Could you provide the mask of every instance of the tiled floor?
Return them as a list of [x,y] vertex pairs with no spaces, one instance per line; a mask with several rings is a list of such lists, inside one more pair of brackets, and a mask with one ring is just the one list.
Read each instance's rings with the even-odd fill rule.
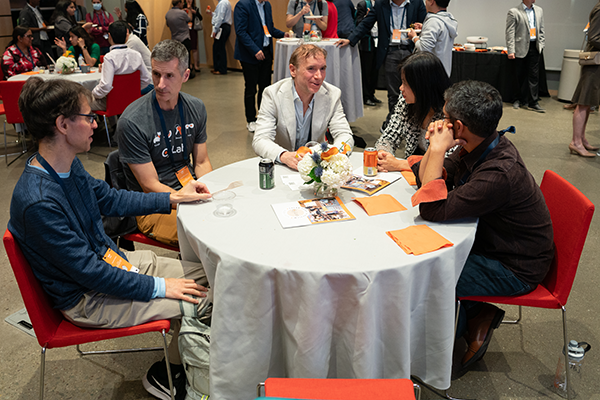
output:
[[[449,393],[456,397],[486,399],[559,399],[550,389],[562,343],[561,311],[525,309],[522,325],[500,327],[495,333],[485,358],[474,366],[473,370],[453,382]],[[547,98],[540,103],[547,109],[546,115],[523,110],[513,110],[511,104],[505,102],[504,115],[499,128],[515,125],[518,133],[509,137],[516,145],[531,172],[539,183],[545,170],[552,169],[570,181],[596,204],[600,204],[600,159],[586,159],[570,154],[567,147],[570,140],[572,111],[563,110],[561,102]],[[46,365],[46,399],[151,399],[142,387],[141,378],[151,363],[162,358],[161,353],[148,353],[80,358],[74,348],[48,350]],[[214,76],[205,68],[195,79],[184,85],[184,91],[199,97],[205,102],[208,113],[208,151],[214,168],[254,156],[251,146],[251,137],[246,129],[243,107],[243,78],[241,72],[232,72],[225,76]],[[600,277],[596,274],[600,255],[599,236],[600,224],[594,218],[568,305],[569,338],[590,342],[593,348],[585,357],[582,380],[578,390],[580,399],[600,399],[600,319],[597,312],[600,305]],[[0,389],[0,399],[34,399],[38,393],[40,347],[34,339],[4,322],[0,322]],[[2,319],[24,307],[4,251],[0,249],[0,315]],[[23,169],[25,161],[24,157],[6,169],[3,165],[4,160],[0,159],[0,188],[0,201],[3,205],[0,212],[0,226],[5,227],[9,218],[9,207],[12,191]],[[372,146],[379,135],[378,129],[386,113],[387,104],[365,108],[365,116],[350,126]],[[110,149],[98,145],[89,155],[79,155],[87,170],[95,177],[104,178],[103,162]],[[160,336],[147,334],[141,339],[125,339],[87,347],[120,347],[151,344],[160,345]],[[600,144],[600,118],[597,113],[591,115],[588,125],[588,137],[593,144]],[[508,317],[516,315],[516,307],[506,307]],[[425,390],[423,399],[438,398]],[[376,94],[382,101],[387,98],[383,91]]]

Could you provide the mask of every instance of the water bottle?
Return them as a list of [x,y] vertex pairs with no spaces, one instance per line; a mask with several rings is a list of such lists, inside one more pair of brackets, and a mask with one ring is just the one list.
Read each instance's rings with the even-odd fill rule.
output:
[[78,62],[78,64],[80,67],[85,64],[85,60],[83,56],[84,55],[79,55]]
[[306,43],[310,41],[310,32],[307,30],[306,29],[303,33],[303,41]]
[[315,42],[320,40],[319,37],[320,32],[315,23],[313,23],[311,27],[310,36],[310,40]]
[[[581,372],[583,360],[586,352],[590,350],[591,346],[585,342],[578,342],[574,340],[571,340],[568,345],[568,366],[570,374],[569,389],[570,397],[574,398],[581,380]],[[564,355],[565,349],[564,349],[558,360],[557,368],[553,385],[556,393],[565,398],[568,398],[566,380],[566,373]]]

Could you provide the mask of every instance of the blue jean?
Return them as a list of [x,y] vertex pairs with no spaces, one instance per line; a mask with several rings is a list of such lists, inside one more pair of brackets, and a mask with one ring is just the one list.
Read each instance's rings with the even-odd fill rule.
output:
[[[478,254],[470,254],[466,262],[457,284],[456,291],[456,297],[479,296],[514,296],[526,293],[532,290],[530,286],[522,281],[514,275],[512,271],[502,265],[499,261],[482,256]],[[461,301],[461,306],[456,336],[458,338],[462,336],[466,330],[467,326],[467,320],[476,316],[481,309],[483,303],[471,301]]]

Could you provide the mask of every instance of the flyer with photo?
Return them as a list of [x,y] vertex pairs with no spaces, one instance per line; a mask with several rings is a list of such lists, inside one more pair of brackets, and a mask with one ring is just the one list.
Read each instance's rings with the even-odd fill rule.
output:
[[390,172],[386,173],[379,173],[373,177],[367,177],[362,172],[362,166],[354,171],[352,176],[342,187],[342,188],[359,191],[371,195],[375,193],[394,182],[403,176],[399,173]]
[[349,220],[355,219],[342,202],[339,197],[332,197],[328,198],[319,198],[286,203],[273,204],[272,207],[283,228],[288,228],[330,222]]

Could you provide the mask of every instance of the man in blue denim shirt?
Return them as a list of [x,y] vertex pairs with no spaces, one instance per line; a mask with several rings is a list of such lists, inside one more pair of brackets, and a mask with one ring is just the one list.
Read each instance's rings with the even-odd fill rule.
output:
[[[39,152],[30,158],[13,192],[8,228],[14,236],[45,291],[67,319],[79,326],[109,328],[126,327],[160,319],[174,319],[175,335],[168,350],[178,397],[185,394],[185,377],[177,345],[181,300],[202,304],[208,303],[205,273],[201,265],[160,257],[149,251],[122,252],[104,232],[100,216],[130,216],[151,213],[167,213],[178,203],[210,198],[206,185],[194,181],[174,193],[139,193],[112,189],[103,181],[95,179],[86,172],[76,154],[89,151],[94,129],[97,125],[91,112],[91,93],[79,84],[64,80],[44,81],[36,77],[26,81],[19,100],[19,106],[29,131],[39,143]],[[150,393],[160,398],[170,399],[165,363],[157,362],[144,378],[144,385]],[[121,269],[114,260],[120,260],[129,269]]]

